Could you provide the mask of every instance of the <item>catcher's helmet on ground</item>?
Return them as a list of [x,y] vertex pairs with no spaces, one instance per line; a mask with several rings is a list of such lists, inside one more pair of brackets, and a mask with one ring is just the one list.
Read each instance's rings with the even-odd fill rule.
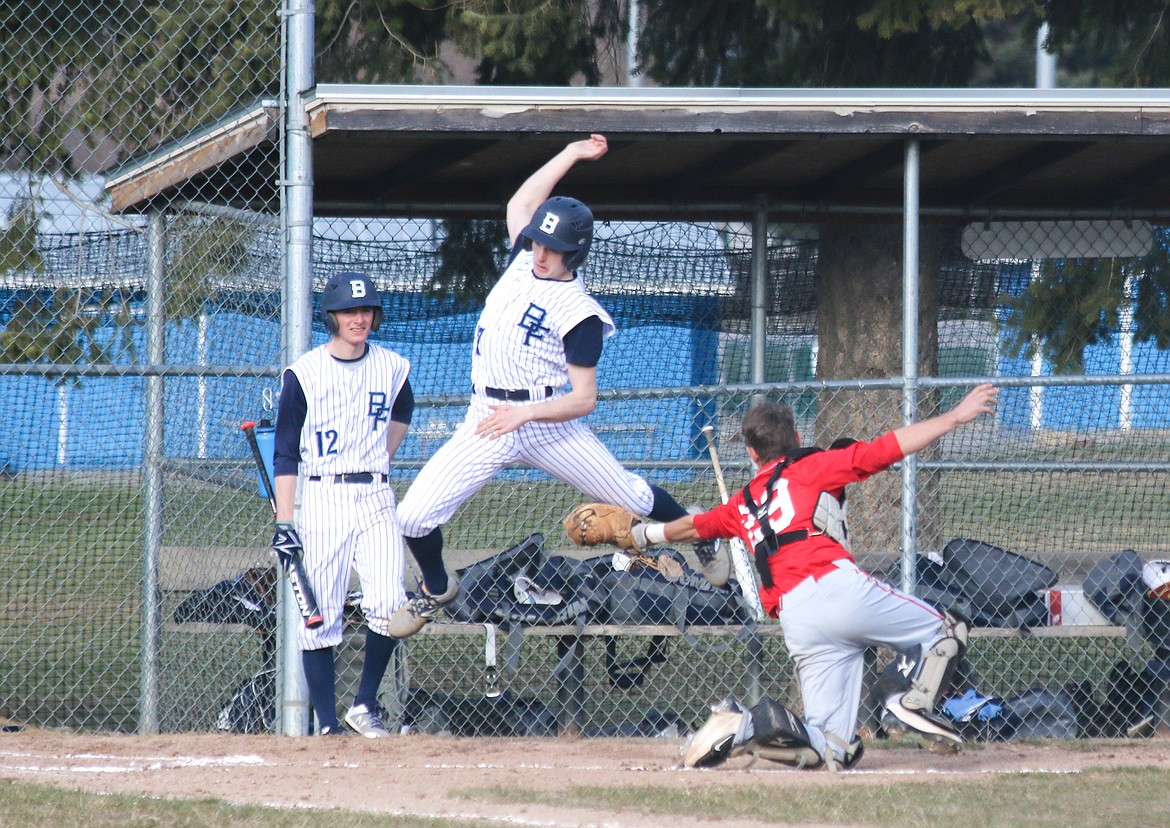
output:
[[593,217],[589,208],[581,202],[573,198],[555,195],[541,204],[534,214],[530,223],[521,233],[525,238],[557,251],[566,253],[564,264],[567,270],[575,271],[582,265],[590,248],[593,236]]
[[321,308],[324,323],[329,335],[335,335],[339,329],[333,313],[337,311],[358,308],[371,308],[375,311],[372,326],[372,330],[378,330],[382,319],[382,310],[380,294],[368,275],[358,272],[340,272],[330,278],[323,291],[321,301]]

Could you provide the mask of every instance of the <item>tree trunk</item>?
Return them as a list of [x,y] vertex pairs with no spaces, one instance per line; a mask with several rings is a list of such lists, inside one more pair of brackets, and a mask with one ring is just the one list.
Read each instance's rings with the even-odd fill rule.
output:
[[[818,334],[817,378],[822,379],[862,379],[899,377],[902,373],[902,237],[900,225],[829,224],[821,226],[817,282]],[[881,556],[881,561],[866,565],[892,565],[901,547],[901,475],[889,471],[848,490],[850,536],[855,556]],[[829,390],[819,400],[816,435],[805,436],[804,443],[825,446],[841,436],[868,440],[903,424],[900,390]],[[949,228],[920,228],[919,293],[919,374],[936,376],[938,366],[938,270],[945,244],[954,237]],[[937,526],[937,483],[930,475],[919,473],[919,551],[941,549]],[[935,414],[934,394],[919,393],[919,417]]]

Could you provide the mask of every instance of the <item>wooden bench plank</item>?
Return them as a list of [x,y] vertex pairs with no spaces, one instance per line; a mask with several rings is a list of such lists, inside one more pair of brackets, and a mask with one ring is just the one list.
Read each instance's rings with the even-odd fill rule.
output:
[[[1053,638],[1109,638],[1126,637],[1126,627],[1089,625],[1085,626],[1058,626],[1025,628],[973,628],[970,634],[972,638],[1001,638],[1024,637]],[[679,629],[671,625],[634,626],[630,625],[586,625],[581,634],[585,636],[681,636]],[[425,626],[420,634],[433,635],[485,635],[484,624],[435,622]],[[714,626],[692,626],[687,628],[687,633],[699,636],[735,636],[743,629],[738,625],[718,625]],[[577,635],[577,627],[563,625],[559,626],[524,626],[524,634],[532,636],[556,636]],[[754,628],[757,635],[768,637],[782,637],[783,630],[778,623],[764,623]]]

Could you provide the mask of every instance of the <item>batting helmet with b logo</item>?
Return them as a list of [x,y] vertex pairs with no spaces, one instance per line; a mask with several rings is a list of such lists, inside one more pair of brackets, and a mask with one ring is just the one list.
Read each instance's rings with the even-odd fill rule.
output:
[[546,200],[535,212],[529,225],[522,231],[521,235],[550,249],[566,253],[564,264],[567,270],[575,271],[582,265],[590,248],[593,236],[593,215],[587,206],[575,199],[559,195]]
[[333,314],[337,311],[358,308],[371,308],[375,310],[372,328],[375,332],[379,328],[382,318],[382,308],[380,295],[369,276],[359,272],[341,272],[330,278],[322,293],[321,304],[322,316],[327,331],[331,336],[337,333],[339,327]]

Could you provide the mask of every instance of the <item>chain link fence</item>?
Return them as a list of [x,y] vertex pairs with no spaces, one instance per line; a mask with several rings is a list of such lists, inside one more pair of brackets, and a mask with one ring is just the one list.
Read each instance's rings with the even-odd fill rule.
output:
[[[260,495],[240,423],[273,418],[282,349],[282,235],[274,205],[243,184],[216,199],[254,212],[182,203],[151,217],[115,217],[103,209],[102,182],[121,162],[279,90],[281,19],[271,1],[182,7],[132,0],[79,4],[18,0],[3,5],[3,89],[10,108],[0,146],[0,520],[3,717],[41,725],[116,731],[266,730],[271,724],[276,622],[269,505]],[[1083,589],[1092,571],[1129,550],[1140,564],[1170,556],[1164,495],[1170,463],[1170,329],[1167,325],[1167,229],[1135,223],[1118,230],[1120,248],[1103,243],[1089,222],[1010,227],[987,219],[955,233],[938,273],[937,365],[912,386],[921,418],[951,407],[975,378],[990,378],[1004,386],[999,415],[960,430],[918,459],[912,560],[903,556],[901,475],[895,470],[849,490],[851,533],[860,563],[886,580],[961,603],[936,577],[956,539],[988,543],[1050,568],[1054,578],[1024,598],[1028,636],[1006,624],[983,624],[972,641],[966,683],[988,697],[1074,687],[1085,735],[1119,735],[1140,723],[1138,697],[1166,670],[1166,623],[1131,576],[1125,605],[1110,614]],[[751,472],[737,432],[743,414],[760,396],[792,404],[805,442],[824,446],[839,437],[871,438],[901,423],[902,381],[818,380],[817,228],[773,227],[767,250],[767,321],[763,383],[753,382],[749,225],[615,222],[600,225],[584,277],[620,327],[600,366],[602,400],[588,422],[624,463],[687,502],[712,505],[720,499],[704,429],[710,426],[731,488],[744,485]],[[382,699],[395,722],[421,730],[476,734],[675,735],[701,724],[708,699],[768,693],[799,708],[790,664],[774,623],[697,624],[685,633],[670,623],[619,624],[597,607],[584,636],[571,625],[460,622],[435,623],[404,646]],[[410,358],[417,410],[393,477],[398,496],[466,414],[471,343],[479,307],[506,254],[501,222],[318,218],[314,226],[314,303],[328,274],[344,268],[368,271],[385,297],[381,342]],[[543,558],[582,555],[565,538],[559,521],[580,496],[535,471],[510,468],[466,505],[445,530],[449,562],[462,569],[540,534]],[[361,638],[353,635],[342,659],[339,699],[355,681]],[[314,313],[313,345],[327,336]]]

